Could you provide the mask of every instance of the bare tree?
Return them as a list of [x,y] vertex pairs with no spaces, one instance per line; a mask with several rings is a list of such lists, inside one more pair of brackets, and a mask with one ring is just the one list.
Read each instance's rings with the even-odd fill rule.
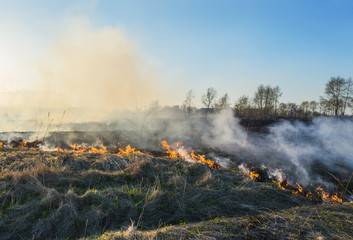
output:
[[272,89],[273,91],[273,102],[275,115],[277,115],[277,109],[280,97],[281,97],[283,93],[282,92],[280,88],[278,87],[280,86],[277,86]]
[[230,107],[230,99],[227,93],[223,95],[218,101],[215,105],[215,107],[218,111],[222,109],[225,109]]
[[309,109],[309,102],[307,101],[303,101],[300,106],[300,109],[304,112],[302,113],[307,114]]
[[285,117],[288,115],[287,112],[287,104],[283,103],[280,103],[278,109],[279,115]]
[[268,111],[272,109],[273,105],[272,106],[273,102],[273,90],[269,85],[265,87],[264,102],[264,108]]
[[349,107],[353,106],[352,105],[353,96],[352,98],[353,93],[353,83],[351,78],[349,78],[349,79],[345,81],[345,85],[346,85],[344,90],[345,94],[344,98],[343,113],[347,110],[346,109],[347,105]]
[[249,97],[244,95],[245,96],[241,96],[236,102],[234,106],[234,110],[237,116],[243,117],[247,117],[250,109],[251,108],[250,101]]
[[255,93],[254,100],[253,100],[256,107],[262,110],[264,106],[265,92],[265,88],[263,84],[262,83],[259,87],[258,85],[257,91]]
[[332,77],[330,81],[326,84],[325,91],[327,103],[333,104],[332,105],[332,107],[334,111],[334,115],[337,116],[339,112],[339,110],[343,108],[345,97],[346,82],[345,79],[338,76],[337,78]]
[[311,113],[314,115],[319,104],[314,100],[312,101],[310,101],[309,106]]
[[217,91],[213,88],[208,88],[206,94],[203,94],[201,99],[202,101],[202,103],[205,107],[206,109],[205,116],[206,118],[211,106],[212,108],[217,95]]
[[194,96],[192,89],[187,92],[186,97],[183,104],[183,107],[184,111],[188,114],[186,115],[190,115],[192,111],[193,107],[193,99],[195,98],[195,94]]
[[136,111],[140,120],[138,123],[139,132],[139,143],[141,146],[145,143],[146,139],[144,135],[146,134],[144,133],[148,130],[148,126],[151,120],[151,117],[156,116],[159,112],[161,108],[158,100],[156,100],[151,102],[148,108],[144,107],[146,108],[143,110],[136,109]]
[[293,103],[288,103],[287,106],[287,111],[289,116],[292,117],[297,117],[298,109],[298,108],[297,104]]
[[269,116],[269,117],[273,116],[273,112],[274,113],[276,114],[278,102],[279,102],[279,98],[283,95],[279,87],[277,86],[273,88],[267,84],[266,88],[265,86],[261,84],[257,89],[255,93],[254,100],[253,100],[255,105],[258,109],[258,113],[259,112],[261,116]]
[[319,106],[319,107],[321,114],[326,115],[327,115],[330,107],[330,104],[328,100],[323,97],[320,97]]

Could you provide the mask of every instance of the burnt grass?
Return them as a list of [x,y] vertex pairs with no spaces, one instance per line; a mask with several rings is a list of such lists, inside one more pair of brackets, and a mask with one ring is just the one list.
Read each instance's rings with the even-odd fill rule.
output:
[[108,154],[44,152],[25,149],[0,149],[0,239],[351,239],[353,235],[353,203],[345,203],[336,205],[315,203],[302,196],[292,195],[290,191],[280,190],[273,182],[256,182],[249,179],[236,169],[213,169],[201,164],[187,162],[181,159],[172,159],[144,154],[133,154],[122,156]]

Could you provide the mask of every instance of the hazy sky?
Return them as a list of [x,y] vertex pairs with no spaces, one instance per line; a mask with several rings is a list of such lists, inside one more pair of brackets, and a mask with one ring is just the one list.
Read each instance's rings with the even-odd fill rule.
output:
[[[195,103],[200,106],[200,96],[209,87],[214,87],[221,96],[227,92],[233,102],[243,94],[252,96],[259,84],[278,86],[283,90],[282,102],[290,101],[299,103],[304,100],[317,100],[323,93],[325,84],[332,76],[353,77],[353,0],[233,0],[229,1],[213,0],[144,1],[124,0],[79,1],[67,0],[0,0],[0,92],[31,88],[33,91],[43,80],[43,74],[37,73],[43,64],[50,65],[52,60],[45,57],[57,43],[57,39],[76,22],[84,22],[85,28],[92,32],[107,29],[119,30],[133,53],[140,58],[144,69],[149,69],[158,83],[160,93],[154,95],[163,104],[181,104],[187,91],[192,88],[196,94]],[[79,38],[84,45],[85,38]]]

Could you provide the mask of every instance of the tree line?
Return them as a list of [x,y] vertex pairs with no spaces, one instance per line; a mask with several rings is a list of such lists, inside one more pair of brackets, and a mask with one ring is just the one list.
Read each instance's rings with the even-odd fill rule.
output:
[[266,86],[262,84],[258,86],[253,96],[251,97],[244,95],[237,99],[234,105],[231,104],[230,98],[227,93],[218,98],[217,97],[217,91],[212,87],[207,89],[205,93],[201,97],[201,102],[204,108],[197,109],[194,104],[195,95],[192,90],[188,91],[182,106],[182,108],[187,115],[189,115],[194,112],[199,111],[207,117],[208,113],[216,112],[228,108],[228,109],[232,108],[237,116],[244,118],[266,118],[289,117],[293,117],[300,118],[312,116],[325,115],[335,116],[344,115],[348,109],[353,109],[353,83],[351,78],[346,79],[339,77],[333,77],[326,83],[324,95],[320,97],[319,101],[313,100],[307,100],[300,103],[299,105],[293,102],[285,103],[279,101],[283,93],[279,86],[272,87],[269,85]]

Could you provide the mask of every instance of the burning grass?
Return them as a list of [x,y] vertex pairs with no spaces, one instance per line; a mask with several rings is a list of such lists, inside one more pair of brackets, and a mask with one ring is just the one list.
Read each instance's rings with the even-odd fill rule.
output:
[[[313,191],[304,190],[302,186],[297,182],[295,182],[295,185],[291,185],[288,178],[284,180],[283,174],[280,170],[276,170],[276,174],[269,176],[270,179],[274,177],[276,179],[271,181],[277,184],[279,189],[284,190],[289,190],[294,195],[299,195],[304,196],[310,200],[316,202],[322,202],[334,204],[342,203],[343,201],[342,197],[343,193],[339,192],[327,193],[320,185]],[[243,174],[247,176],[252,180],[257,181],[261,180],[260,178],[260,174],[254,170],[250,170],[247,166],[247,164],[242,164],[238,167],[243,173]]]
[[[218,163],[200,154],[185,150],[181,143],[170,145],[166,142],[161,142],[169,157],[154,157],[150,154],[146,154],[128,145],[124,148],[114,148],[73,145],[68,148],[53,147],[50,151],[34,150],[31,142],[14,147],[5,142],[0,152],[0,239],[85,239],[117,239],[132,238],[151,239],[196,238],[200,239],[227,238],[261,239],[330,237],[335,236],[342,239],[352,233],[352,229],[347,226],[352,223],[352,203],[347,203],[336,205],[320,205],[304,196],[305,190],[299,184],[292,187],[284,187],[285,191],[278,189],[286,179],[276,179],[276,184],[270,181],[258,181],[264,177],[255,170],[244,165],[242,170],[220,168]],[[314,194],[327,194],[324,190],[318,189]],[[340,226],[336,226],[337,217],[341,215]],[[245,174],[256,181],[250,181],[240,173]]]
[[196,161],[194,162],[205,164],[210,167],[214,169],[220,168],[220,165],[215,161],[208,159],[205,158],[205,155],[197,154],[196,155],[192,149],[190,155],[185,149],[181,142],[179,142],[174,145],[169,145],[165,139],[161,143],[163,148],[169,154],[168,158],[175,158],[179,157],[188,161]]

